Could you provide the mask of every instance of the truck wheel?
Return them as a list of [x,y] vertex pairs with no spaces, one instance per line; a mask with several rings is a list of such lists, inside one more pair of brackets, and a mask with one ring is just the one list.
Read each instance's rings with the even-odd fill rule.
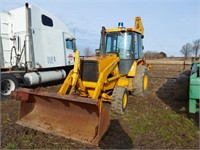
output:
[[126,110],[128,101],[128,92],[126,88],[124,87],[122,87],[118,86],[114,88],[112,96],[111,109],[113,111],[119,114],[124,114]]
[[137,66],[136,74],[134,79],[133,80],[133,86],[137,89],[134,91],[134,95],[139,96],[145,96],[147,94],[149,86],[149,81],[150,79],[147,67],[142,65],[138,65],[140,66]]
[[5,99],[9,98],[9,97],[11,93],[11,91],[13,91],[20,86],[19,85],[17,78],[13,75],[11,74],[1,74],[1,99]]

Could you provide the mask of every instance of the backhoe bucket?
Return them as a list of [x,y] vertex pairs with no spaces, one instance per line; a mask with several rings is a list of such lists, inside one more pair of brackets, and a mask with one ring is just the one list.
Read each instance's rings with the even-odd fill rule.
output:
[[107,130],[110,123],[109,113],[101,101],[96,101],[89,98],[85,98],[76,96],[68,95],[59,95],[56,93],[51,93],[43,91],[38,91],[21,88],[15,91],[14,95],[17,99],[21,101],[18,124],[31,128],[44,132],[62,136],[72,139],[98,146],[97,145],[104,134]]

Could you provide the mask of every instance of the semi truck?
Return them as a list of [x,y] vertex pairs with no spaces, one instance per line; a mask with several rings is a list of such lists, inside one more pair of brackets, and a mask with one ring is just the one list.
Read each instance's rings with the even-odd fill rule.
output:
[[6,12],[0,12],[0,55],[1,77],[1,99],[8,98],[12,91],[13,91],[20,86],[30,87],[35,85],[39,85],[43,83],[55,81],[60,80],[65,78],[69,71],[73,68],[76,46],[76,42],[75,38],[66,25],[60,20],[49,12],[42,9],[37,6],[30,4],[26,3],[25,6]]

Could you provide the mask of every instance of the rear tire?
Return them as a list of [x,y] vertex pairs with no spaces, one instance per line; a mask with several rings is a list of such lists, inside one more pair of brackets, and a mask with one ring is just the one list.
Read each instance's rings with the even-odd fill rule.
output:
[[111,108],[112,111],[118,114],[124,114],[126,110],[128,101],[128,90],[124,87],[116,86],[113,91],[112,97]]
[[138,65],[140,66],[137,66],[136,74],[134,79],[133,80],[133,86],[137,88],[136,89],[134,92],[134,95],[139,96],[144,96],[146,95],[148,91],[150,78],[149,75],[147,67],[142,65]]
[[13,91],[19,87],[19,83],[17,79],[14,75],[6,73],[5,74],[1,74],[1,99],[8,99],[10,97],[11,91]]

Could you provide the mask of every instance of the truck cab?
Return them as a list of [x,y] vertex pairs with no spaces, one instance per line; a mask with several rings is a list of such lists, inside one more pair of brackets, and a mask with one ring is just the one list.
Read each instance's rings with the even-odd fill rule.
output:
[[2,55],[4,61],[1,63],[2,68],[10,68],[15,67],[23,69],[27,67],[28,71],[44,68],[46,69],[48,68],[73,65],[73,60],[71,56],[74,56],[75,46],[75,38],[66,25],[60,20],[50,13],[34,5],[25,4],[25,6],[20,8],[15,9],[8,12],[2,12],[0,16],[1,18],[1,39],[2,47],[1,51]]
[[[30,86],[34,85],[38,85],[44,82],[50,82],[55,80],[64,79],[66,75],[73,67],[74,63],[74,59],[76,47],[76,41],[74,36],[66,25],[59,19],[49,12],[37,6],[26,3],[25,6],[6,12],[0,12],[0,25],[1,29],[0,38],[0,43],[1,77],[1,95],[2,97],[10,95],[11,91],[12,91],[21,85]],[[52,73],[54,77],[47,77],[47,75]],[[44,79],[39,79],[42,77]]]

